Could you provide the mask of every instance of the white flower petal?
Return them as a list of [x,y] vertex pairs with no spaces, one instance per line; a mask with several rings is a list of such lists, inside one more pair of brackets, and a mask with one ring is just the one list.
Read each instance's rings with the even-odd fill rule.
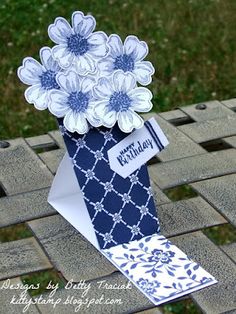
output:
[[148,112],[152,109],[153,105],[151,101],[135,101],[137,102],[132,102],[132,108],[134,111],[141,112]]
[[98,62],[97,66],[100,73],[100,76],[107,76],[111,75],[114,71],[114,59],[111,57],[109,56],[102,59],[102,60]]
[[39,110],[43,110],[47,108],[48,106],[48,96],[47,98],[48,91],[44,90],[41,86],[42,85],[38,84],[27,88],[25,91],[25,98],[27,101],[28,102],[34,104],[35,108]]
[[66,45],[57,45],[52,48],[52,53],[53,57],[57,60],[59,64],[63,69],[67,69],[72,63],[74,59],[74,55],[68,50]]
[[19,67],[17,72],[18,76],[22,82],[28,85],[32,85],[40,83],[40,76],[41,76],[43,72],[43,68],[42,66],[39,62],[34,59],[30,57],[28,57],[23,60],[23,65]]
[[131,54],[133,57],[135,61],[139,61],[145,58],[148,53],[148,48],[147,44],[143,41],[139,41],[139,40],[136,36],[130,35],[125,39],[124,46],[124,52],[129,55]]
[[91,101],[89,105],[89,106],[86,111],[86,117],[89,122],[92,126],[97,127],[101,126],[102,124],[101,120],[99,119],[95,116],[94,107],[95,103],[94,105]]
[[108,43],[110,55],[115,59],[118,55],[119,56],[123,54],[123,45],[121,40],[119,36],[115,34],[113,34],[109,36],[108,40],[107,44]]
[[151,62],[147,61],[139,61],[141,62],[136,62],[135,65],[133,72],[134,73],[136,77],[138,82],[143,85],[147,85],[151,83],[152,79],[151,76],[154,74],[155,70]]
[[83,78],[83,79],[81,83],[81,90],[83,93],[87,93],[91,91],[96,83],[96,82],[95,78],[91,77],[87,77]]
[[87,121],[83,113],[75,112],[71,110],[65,116],[63,121],[65,128],[71,132],[77,132],[80,134],[85,134],[88,130],[89,129]]
[[103,121],[103,125],[109,128],[113,127],[115,124],[117,120],[117,112],[113,111],[108,111],[104,116],[102,120]]
[[150,90],[148,88],[144,87],[136,87],[128,93],[128,95],[134,102],[141,101],[150,101],[152,98],[152,94]]
[[52,90],[49,95],[49,101],[48,108],[51,113],[57,117],[64,117],[66,113],[70,110],[69,106],[67,102],[68,98],[68,95],[62,91],[56,90]]
[[150,90],[144,87],[137,87],[128,93],[128,95],[132,100],[132,109],[138,112],[147,112],[151,110],[153,105],[152,104],[151,100],[152,98],[152,94]]
[[90,46],[88,53],[92,55],[94,58],[98,58],[103,57],[107,54],[108,50],[108,48],[106,44],[107,42],[107,36],[104,32],[98,31],[99,32],[95,32],[88,37],[88,42]]
[[96,67],[95,62],[86,52],[86,54],[79,56],[76,58],[75,59],[75,68],[77,73],[83,75],[87,74],[88,73],[92,73],[96,71]]
[[108,110],[108,100],[102,100],[104,101],[96,102],[94,104],[94,114],[97,119],[99,119],[103,120],[103,119],[106,114]]
[[139,115],[134,112],[133,113],[130,109],[132,115],[133,121],[133,127],[137,129],[138,129],[142,127],[143,127],[144,123],[143,119]]
[[72,25],[75,33],[76,33],[84,37],[86,37],[90,35],[94,30],[96,26],[96,21],[93,16],[90,15],[84,16],[83,12],[79,11],[77,11],[72,14]]
[[122,112],[121,111],[118,115],[118,125],[121,130],[126,133],[132,132],[133,128],[140,128],[143,126],[143,122],[142,118],[130,110]]
[[133,74],[128,72],[124,73],[123,71],[119,70],[115,72],[113,76],[113,80],[114,86],[116,91],[121,91],[126,93],[136,87],[136,82],[135,78]]
[[56,76],[56,80],[59,86],[68,93],[70,94],[72,92],[80,91],[81,87],[81,79],[78,75],[78,74],[72,71],[70,71],[66,73],[60,73]]
[[67,20],[61,17],[57,17],[59,18],[56,18],[54,23],[49,25],[48,30],[48,34],[51,40],[57,44],[66,44],[67,42],[67,38],[72,34],[72,30],[70,25],[67,21]]
[[40,49],[40,58],[42,63],[46,70],[51,70],[55,72],[57,72],[61,69],[60,68],[57,62],[53,59],[52,54],[52,52],[50,48],[48,47],[44,47]]
[[94,93],[98,98],[102,98],[102,99],[106,98],[110,98],[110,96],[114,93],[114,89],[112,87],[111,80],[108,79],[104,77],[104,78],[99,79],[98,83],[94,88]]

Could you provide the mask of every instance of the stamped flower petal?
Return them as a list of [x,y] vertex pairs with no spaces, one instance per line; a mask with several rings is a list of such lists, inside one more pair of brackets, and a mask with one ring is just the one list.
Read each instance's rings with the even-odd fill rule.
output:
[[98,83],[94,88],[94,92],[95,96],[99,97],[100,98],[110,98],[110,97],[114,91],[113,87],[112,89],[111,81],[109,79],[105,78],[100,78],[102,79],[99,79]]
[[136,87],[135,89],[131,90],[128,94],[129,96],[132,100],[132,109],[139,112],[147,112],[151,110],[152,106],[151,100],[152,98],[152,94],[149,89],[148,89],[144,87]]
[[101,120],[96,117],[94,111],[94,105],[91,101],[89,108],[88,106],[86,113],[85,114],[87,119],[92,126],[97,127],[101,126],[102,124]]
[[119,56],[123,54],[123,45],[121,40],[119,36],[115,34],[113,34],[109,36],[108,40],[107,44],[108,43],[110,55],[115,59],[118,55]]
[[93,87],[96,83],[96,82],[95,78],[91,77],[87,77],[83,78],[83,79],[81,83],[81,87],[80,90],[84,93],[89,93],[93,88]]
[[133,127],[137,129],[143,127],[144,123],[143,119],[139,115],[134,112],[131,111],[133,120]]
[[67,42],[67,38],[72,34],[72,30],[70,25],[67,21],[67,20],[61,17],[57,17],[59,18],[56,18],[54,23],[49,25],[48,30],[48,34],[51,40],[57,44],[66,44]]
[[53,57],[57,60],[60,66],[65,69],[69,67],[72,63],[74,59],[74,55],[68,51],[66,45],[57,45],[52,48],[52,53]]
[[81,36],[86,37],[93,32],[96,26],[96,21],[93,16],[90,15],[84,16],[83,12],[79,11],[77,11],[72,14],[72,25],[75,33],[80,35]]
[[105,100],[101,101],[97,103],[95,101],[94,109],[94,113],[96,118],[103,120],[104,120],[104,117],[108,111],[108,100]]
[[119,70],[115,72],[113,76],[113,81],[115,88],[116,91],[119,91],[126,92],[136,87],[136,81],[134,76],[130,73],[124,73],[123,71]]
[[78,132],[79,134],[83,134],[87,132],[89,128],[88,125],[87,121],[83,113],[78,113],[74,111],[70,110],[66,115],[63,120],[65,128],[71,132]]
[[152,109],[153,105],[151,101],[137,101],[135,102],[136,101],[132,102],[132,106],[131,106],[134,111],[141,112],[148,112]]
[[103,125],[109,128],[113,127],[115,125],[117,118],[117,112],[113,111],[108,111],[104,116],[102,120],[103,121]]
[[98,58],[103,57],[107,54],[108,50],[108,48],[106,44],[107,42],[107,36],[104,32],[100,31],[96,32],[95,32],[88,37],[88,42],[90,46],[89,52],[93,57]]
[[143,125],[143,119],[138,115],[130,110],[122,112],[121,111],[118,115],[118,123],[119,127],[123,132],[128,133],[132,131],[134,127],[135,128],[141,128]]
[[100,61],[99,61],[97,65],[101,76],[108,76],[112,74],[114,70],[114,59],[112,57],[108,56],[109,57],[106,57]]
[[39,110],[43,110],[47,108],[48,106],[48,100],[47,96],[48,92],[42,88],[40,84],[38,84],[27,88],[25,91],[25,98],[29,103],[34,104],[35,108]]
[[64,117],[65,115],[70,109],[67,102],[68,95],[67,95],[62,91],[60,91],[52,90],[49,96],[49,101],[48,108],[51,113],[57,117]]
[[143,85],[147,85],[151,83],[152,79],[151,77],[154,73],[155,71],[153,66],[151,62],[147,61],[143,61],[135,63],[135,67],[133,71],[136,77],[138,82]]
[[80,56],[79,58],[75,59],[75,63],[74,63],[76,71],[79,74],[84,75],[88,73],[92,73],[96,71],[96,67],[94,59],[92,59],[87,53],[85,54]]
[[43,68],[42,66],[39,62],[34,59],[30,57],[28,57],[23,60],[23,65],[19,67],[17,72],[18,76],[22,82],[28,85],[32,85],[40,83],[40,76],[41,76],[43,72]]
[[128,55],[132,55],[135,61],[139,61],[145,58],[148,53],[148,48],[147,44],[143,41],[140,41],[136,36],[130,35],[125,39],[124,46],[124,52]]
[[57,72],[61,69],[60,68],[57,62],[53,59],[52,54],[52,50],[48,47],[44,47],[40,49],[40,59],[42,63],[46,70],[51,70],[55,72]]
[[58,84],[62,89],[68,93],[79,91],[80,91],[81,87],[80,76],[79,78],[78,74],[73,71],[70,71],[66,73],[59,73],[56,78]]

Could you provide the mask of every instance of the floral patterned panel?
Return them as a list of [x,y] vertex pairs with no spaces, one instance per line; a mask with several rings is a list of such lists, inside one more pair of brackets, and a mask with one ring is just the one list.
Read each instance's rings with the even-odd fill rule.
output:
[[103,253],[127,277],[156,305],[160,304],[213,284],[217,282],[213,276],[212,276],[173,244],[162,235],[154,234],[154,235],[144,237],[140,240],[133,241],[127,244],[123,244],[104,250]]

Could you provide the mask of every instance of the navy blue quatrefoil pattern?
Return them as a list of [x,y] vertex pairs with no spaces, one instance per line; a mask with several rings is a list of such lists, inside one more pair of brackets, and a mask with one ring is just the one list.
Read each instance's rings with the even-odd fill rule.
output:
[[75,173],[84,197],[85,202],[101,249],[105,249],[120,244],[140,239],[145,236],[159,232],[159,223],[154,202],[146,164],[125,179],[120,176],[110,169],[107,153],[108,150],[128,135],[120,131],[117,125],[113,129],[99,128],[91,128],[87,134],[83,135],[68,132],[63,125],[62,119],[58,119],[61,131],[70,157],[72,161]]

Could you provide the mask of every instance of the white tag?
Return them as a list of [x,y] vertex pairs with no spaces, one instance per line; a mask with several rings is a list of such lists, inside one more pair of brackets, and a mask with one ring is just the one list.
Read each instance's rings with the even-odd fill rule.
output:
[[108,151],[108,156],[109,162],[111,169],[122,177],[125,178],[131,174],[159,152],[169,143],[166,137],[154,118],[152,118],[145,122],[144,126],[140,129],[136,130],[114,146]]

